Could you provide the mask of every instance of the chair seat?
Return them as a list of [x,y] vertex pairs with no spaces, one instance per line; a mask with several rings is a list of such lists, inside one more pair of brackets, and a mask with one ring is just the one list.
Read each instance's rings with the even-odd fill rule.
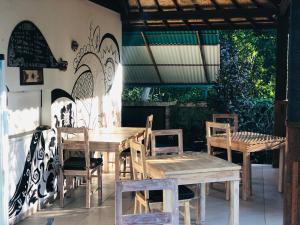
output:
[[131,152],[130,154],[130,148],[126,148],[128,149],[123,150],[120,155],[120,157],[125,157],[130,156]]
[[[195,196],[194,192],[191,189],[184,185],[179,185],[178,188],[178,199],[181,200],[185,200],[194,198]],[[151,203],[158,202],[162,202],[163,200],[163,191],[159,190],[152,190],[150,191],[149,192],[149,202]]]
[[[86,163],[85,158],[79,157],[71,157],[65,161],[63,169],[66,170],[85,170],[86,168]],[[93,169],[97,167],[102,164],[103,161],[102,158],[90,158],[90,169]]]

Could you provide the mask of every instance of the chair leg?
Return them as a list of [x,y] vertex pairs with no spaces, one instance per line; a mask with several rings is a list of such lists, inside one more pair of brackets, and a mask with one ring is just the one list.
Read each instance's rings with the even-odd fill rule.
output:
[[190,201],[185,201],[184,204],[184,224],[187,225],[191,225],[190,210]]
[[230,200],[230,182],[225,182],[226,196],[226,200]]
[[136,197],[135,196],[134,205],[134,214],[137,214],[138,208],[138,201]]
[[98,180],[98,184],[97,182],[98,186],[98,201],[100,206],[102,203],[102,166],[99,166],[97,170]]
[[87,177],[86,180],[86,208],[90,208],[91,202],[91,177]]
[[133,180],[134,179],[133,174],[133,168],[131,158],[129,158],[130,170],[130,179]]
[[63,209],[64,205],[64,176],[62,170],[60,171],[59,180],[59,185],[60,189],[59,187],[60,195],[60,205]]
[[127,176],[126,175],[126,166],[127,162],[127,158],[125,155],[125,158],[123,160],[123,177]]

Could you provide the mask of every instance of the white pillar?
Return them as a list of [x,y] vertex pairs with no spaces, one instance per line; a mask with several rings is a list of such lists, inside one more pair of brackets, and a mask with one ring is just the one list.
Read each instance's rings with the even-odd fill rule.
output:
[[4,82],[4,60],[3,55],[0,54],[0,224],[3,225],[8,225],[8,202],[9,204],[8,195],[8,184],[7,180],[8,166],[8,149],[7,151],[8,145],[7,126],[7,122],[6,99],[6,88]]

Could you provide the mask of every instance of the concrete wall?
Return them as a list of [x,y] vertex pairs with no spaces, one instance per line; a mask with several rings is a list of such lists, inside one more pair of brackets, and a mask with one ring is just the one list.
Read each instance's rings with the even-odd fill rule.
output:
[[[24,172],[25,165],[33,140],[32,130],[38,125],[61,126],[86,126],[93,128],[100,126],[120,126],[120,121],[122,82],[122,69],[120,65],[121,51],[121,38],[122,34],[120,17],[117,13],[86,0],[0,0],[0,53],[7,55],[9,42],[11,34],[17,24],[25,20],[31,21],[42,33],[56,60],[61,58],[69,63],[66,72],[58,69],[43,68],[44,85],[20,85],[20,67],[5,67],[5,82],[8,90],[9,126],[10,139],[9,144],[9,189],[10,207],[13,205],[12,200],[16,200],[16,194],[20,188],[20,182]],[[11,222],[23,217],[27,212],[37,207],[37,203],[30,200],[29,191],[28,195],[18,210],[10,208],[10,217]],[[76,40],[80,46],[75,52],[71,48],[71,40]],[[32,175],[41,162],[31,164],[29,169]],[[29,182],[35,182],[34,178],[30,175]],[[47,144],[52,141],[45,137]],[[38,154],[39,150],[33,150],[34,154]],[[55,155],[50,156],[55,159]],[[47,195],[46,191],[43,195]]]

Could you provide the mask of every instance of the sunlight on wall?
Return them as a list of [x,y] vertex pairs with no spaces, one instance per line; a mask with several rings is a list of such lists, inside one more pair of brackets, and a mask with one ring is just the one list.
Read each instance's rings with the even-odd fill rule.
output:
[[30,109],[14,110],[8,110],[8,115],[9,131],[9,135],[13,135],[18,134],[25,132],[34,130],[39,126],[40,122],[40,108],[28,108]]
[[103,95],[102,102],[102,107],[103,117],[99,117],[103,120],[102,122],[105,128],[106,127],[114,127],[121,126],[121,96],[123,88],[123,69],[121,64],[119,64],[117,69],[113,83],[110,92],[104,96]]

